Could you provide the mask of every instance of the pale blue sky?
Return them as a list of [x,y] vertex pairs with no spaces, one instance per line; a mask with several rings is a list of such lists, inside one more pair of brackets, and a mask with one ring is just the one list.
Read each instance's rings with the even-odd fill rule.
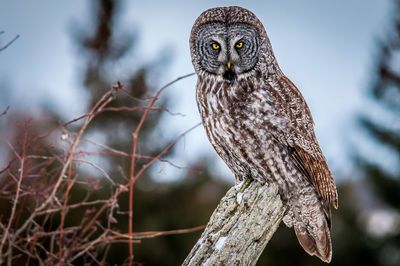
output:
[[[191,26],[199,14],[207,8],[223,5],[240,5],[253,11],[265,25],[278,61],[283,71],[301,90],[311,109],[316,125],[316,133],[333,173],[337,175],[351,171],[348,154],[349,146],[359,134],[355,121],[357,114],[369,108],[366,94],[369,82],[373,79],[370,75],[375,58],[377,41],[385,35],[392,6],[391,0],[347,0],[326,1],[316,0],[256,1],[195,1],[172,0],[168,1],[125,1],[118,27],[138,32],[139,39],[133,56],[122,61],[121,67],[137,68],[141,63],[155,60],[165,52],[172,51],[172,62],[165,66],[164,74],[159,78],[159,85],[192,71],[188,42]],[[40,103],[51,104],[64,112],[65,119],[70,119],[85,111],[84,100],[80,89],[82,75],[78,73],[83,65],[71,36],[72,23],[84,24],[95,11],[88,11],[89,1],[15,0],[3,0],[0,5],[0,30],[7,32],[0,36],[0,46],[18,34],[22,37],[6,50],[0,53],[0,86],[7,86],[14,91],[12,96],[0,95],[0,110],[9,104],[15,103],[35,111]],[[192,77],[168,89],[168,95],[176,99],[172,111],[184,113],[185,117],[166,117],[163,127],[167,136],[175,136],[200,121],[195,101],[194,92],[196,78]],[[202,128],[198,128],[178,146],[176,161],[183,164],[185,159],[193,160],[212,151]],[[158,170],[161,176],[169,177],[170,169],[165,165]],[[122,76],[117,67],[113,70],[116,77]],[[216,169],[225,169],[221,163],[216,163]],[[217,170],[217,174],[226,175],[226,170]]]

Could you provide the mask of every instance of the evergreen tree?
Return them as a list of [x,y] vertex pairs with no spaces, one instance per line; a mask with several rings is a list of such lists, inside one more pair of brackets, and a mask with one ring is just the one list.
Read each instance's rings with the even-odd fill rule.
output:
[[[398,166],[400,165],[400,67],[400,1],[397,0],[395,21],[386,41],[381,44],[379,57],[376,72],[377,77],[375,83],[370,92],[372,97],[376,100],[387,115],[378,120],[364,116],[360,118],[361,123],[375,141],[385,146],[390,149]],[[362,157],[362,165],[365,169],[366,176],[369,182],[371,182],[379,195],[388,205],[398,209],[400,202],[400,166],[389,171],[372,160],[368,158]]]
[[[377,265],[400,265],[400,152],[400,0],[394,0],[395,7],[393,11],[394,19],[387,37],[380,45],[380,51],[376,69],[376,79],[370,91],[370,95],[375,99],[384,115],[378,118],[372,118],[365,115],[360,118],[360,122],[370,136],[375,142],[389,150],[388,154],[392,158],[383,158],[386,161],[395,162],[391,169],[387,169],[378,162],[383,160],[381,158],[370,158],[364,155],[359,155],[359,161],[367,182],[372,187],[373,195],[382,204],[387,216],[379,218],[394,221],[387,233],[383,232],[375,237],[375,243],[374,247],[378,257],[378,261]],[[375,228],[377,230],[383,230],[380,228]]]

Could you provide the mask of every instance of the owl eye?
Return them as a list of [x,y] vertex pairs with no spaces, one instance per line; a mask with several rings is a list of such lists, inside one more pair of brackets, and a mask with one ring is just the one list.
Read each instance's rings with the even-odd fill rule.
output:
[[215,42],[211,44],[212,49],[217,50],[221,49],[220,48],[220,45],[217,43]]
[[235,46],[238,50],[239,49],[242,48],[244,44],[243,41],[240,41],[236,43]]

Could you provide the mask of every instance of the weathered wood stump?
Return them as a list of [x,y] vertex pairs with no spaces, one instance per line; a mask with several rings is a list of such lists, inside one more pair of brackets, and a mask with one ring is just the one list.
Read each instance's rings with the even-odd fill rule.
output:
[[279,226],[285,211],[286,207],[281,200],[276,185],[263,186],[254,181],[246,180],[246,181],[231,188],[222,199],[212,215],[208,224],[201,236],[183,263],[183,265],[255,265],[259,257],[270,239]]

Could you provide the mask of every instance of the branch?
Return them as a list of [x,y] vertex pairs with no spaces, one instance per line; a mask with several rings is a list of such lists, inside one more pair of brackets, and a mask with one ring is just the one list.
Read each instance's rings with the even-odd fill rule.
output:
[[[13,38],[13,39],[1,47],[0,48],[0,52],[6,49],[7,48],[21,36],[17,35]],[[0,32],[0,34],[2,33],[4,32]]]
[[270,239],[278,227],[286,211],[286,207],[281,200],[279,195],[277,186],[273,184],[268,186],[259,184],[248,179],[245,182],[232,187],[222,199],[212,215],[208,224],[205,230],[183,263],[183,265],[255,265],[259,257]]
[[1,114],[0,112],[0,117],[6,115],[10,107],[11,106],[7,106],[3,112]]
[[[17,205],[20,199],[21,187],[22,182],[24,173],[25,154],[22,154],[21,161],[21,165],[19,170],[20,174],[17,185],[15,199],[14,197],[14,202],[12,208],[10,217],[8,223],[7,227],[4,232],[3,235],[0,246],[0,263],[1,263],[3,247],[6,241],[9,236],[8,235],[10,231],[11,226],[14,221],[16,210]],[[9,240],[9,247],[8,252],[11,252],[13,241]],[[25,136],[25,140],[26,142],[26,138]]]
[[[135,155],[137,144],[138,136],[142,126],[149,113],[153,106],[160,96],[164,90],[178,81],[187,77],[194,75],[196,73],[191,73],[180,77],[170,82],[157,91],[155,96],[145,111],[135,131],[132,135],[133,139],[132,153],[131,162],[130,176],[129,189],[129,226],[128,224],[129,235],[133,235],[133,186],[136,179],[135,176],[135,162],[136,158]],[[129,246],[129,266],[133,265],[133,243],[130,237]],[[144,170],[146,165],[142,169],[136,176],[140,176],[142,170]],[[163,154],[163,151],[159,155],[160,158]]]

